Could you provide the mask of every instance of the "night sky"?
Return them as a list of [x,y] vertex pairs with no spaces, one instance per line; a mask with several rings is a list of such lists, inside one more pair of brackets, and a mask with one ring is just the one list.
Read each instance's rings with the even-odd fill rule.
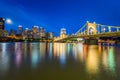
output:
[[6,18],[10,18],[12,20],[13,24],[6,24],[5,27],[6,30],[15,29],[17,30],[18,26],[18,25],[22,25],[25,29],[27,27],[31,29],[33,25],[37,25],[46,28],[46,31],[56,32],[54,34],[58,36],[60,32],[60,28],[62,28],[63,27],[67,29],[67,33],[69,34],[74,33],[88,21],[92,22],[95,21],[96,23],[114,26],[120,26],[120,1],[118,0],[0,0],[0,17]]

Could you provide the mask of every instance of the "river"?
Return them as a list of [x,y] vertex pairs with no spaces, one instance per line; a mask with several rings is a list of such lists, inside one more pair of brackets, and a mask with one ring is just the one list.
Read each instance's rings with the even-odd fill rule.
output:
[[80,43],[45,43],[33,42],[29,43],[25,42],[15,42],[11,43],[0,43],[0,80],[120,80],[120,45],[114,45],[110,46],[106,45],[88,45]]

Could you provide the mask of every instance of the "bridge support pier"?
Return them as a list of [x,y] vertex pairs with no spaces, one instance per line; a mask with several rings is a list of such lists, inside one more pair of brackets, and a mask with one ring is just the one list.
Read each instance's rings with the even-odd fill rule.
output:
[[98,40],[96,39],[85,39],[85,42],[83,43],[90,45],[98,45]]

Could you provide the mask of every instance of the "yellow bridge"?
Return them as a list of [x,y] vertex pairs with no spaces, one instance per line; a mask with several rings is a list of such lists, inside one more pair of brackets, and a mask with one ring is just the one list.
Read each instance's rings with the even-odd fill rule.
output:
[[97,39],[97,40],[101,38],[105,38],[116,37],[116,38],[120,37],[120,27],[118,26],[111,26],[99,24],[95,23],[96,22],[91,23],[87,21],[85,25],[78,30],[75,34],[68,36],[67,36],[63,38],[54,39],[55,43],[56,42],[60,41],[59,42],[70,40],[68,41],[72,40],[76,40],[80,38],[87,39]]

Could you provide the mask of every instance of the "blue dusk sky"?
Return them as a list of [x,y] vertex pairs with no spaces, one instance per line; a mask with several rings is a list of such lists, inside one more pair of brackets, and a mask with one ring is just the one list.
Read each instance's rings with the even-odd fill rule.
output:
[[5,29],[8,30],[13,29],[17,30],[18,26],[18,25],[22,25],[25,30],[26,27],[31,29],[33,25],[37,25],[46,28],[46,31],[54,32],[56,36],[58,36],[62,27],[66,28],[67,32],[67,34],[71,34],[74,33],[88,21],[93,22],[95,21],[96,23],[108,25],[115,26],[120,26],[120,0],[0,0],[0,17],[6,18],[10,18],[12,20],[13,24],[5,24]]

